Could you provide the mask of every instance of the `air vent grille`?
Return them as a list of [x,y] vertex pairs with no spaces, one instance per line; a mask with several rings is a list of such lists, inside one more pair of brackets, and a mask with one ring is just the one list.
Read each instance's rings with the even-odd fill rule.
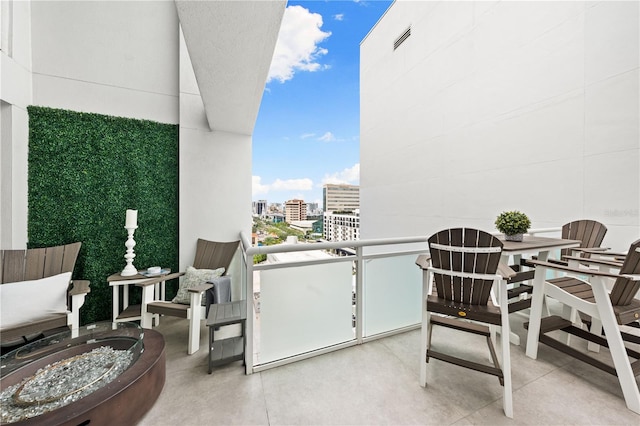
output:
[[395,40],[394,45],[394,50],[396,50],[411,34],[411,27],[410,27],[406,29],[406,30],[402,35]]

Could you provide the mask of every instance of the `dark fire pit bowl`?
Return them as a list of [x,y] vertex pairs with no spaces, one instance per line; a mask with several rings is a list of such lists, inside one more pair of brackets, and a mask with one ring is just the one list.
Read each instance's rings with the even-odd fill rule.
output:
[[153,330],[141,329],[136,323],[109,323],[94,324],[80,328],[73,338],[70,330],[40,340],[2,356],[0,366],[0,391],[22,382],[26,378],[33,378],[40,369],[45,369],[58,361],[67,360],[86,354],[97,348],[104,347],[131,352],[132,359],[130,366],[110,382],[81,398],[68,404],[36,416],[2,425],[110,425],[118,424],[127,425],[136,424],[148,411],[154,405],[164,386],[166,370],[165,349],[164,339],[161,334]]

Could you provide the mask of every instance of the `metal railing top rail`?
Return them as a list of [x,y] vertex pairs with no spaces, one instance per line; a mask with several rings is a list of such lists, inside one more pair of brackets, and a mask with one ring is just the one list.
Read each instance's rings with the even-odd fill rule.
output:
[[245,234],[241,231],[241,239],[247,255],[278,253],[331,249],[359,247],[382,245],[399,244],[426,243],[428,238],[427,236],[413,237],[385,238],[380,239],[352,240],[336,242],[307,243],[293,244],[281,244],[269,246],[262,246],[252,247],[249,242]]
[[[279,253],[331,249],[347,248],[383,245],[407,244],[422,243],[427,242],[428,236],[403,237],[344,241],[336,242],[330,242],[291,244],[281,244],[269,246],[252,246],[246,234],[242,231],[240,235],[243,247],[247,255]],[[543,233],[557,232],[561,231],[561,227],[530,229],[527,234],[532,235]],[[493,231],[492,235],[500,235],[503,233]]]

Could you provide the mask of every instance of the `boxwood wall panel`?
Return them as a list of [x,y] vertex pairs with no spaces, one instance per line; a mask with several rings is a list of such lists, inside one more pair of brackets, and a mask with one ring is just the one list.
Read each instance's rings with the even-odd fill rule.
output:
[[[126,209],[138,209],[138,227],[134,236],[136,242],[134,266],[141,269],[151,266],[169,267],[176,272],[178,261],[178,126],[148,121],[32,106],[28,108],[29,118],[28,201],[28,231],[29,247],[40,247],[82,241],[82,247],[74,272],[74,278],[91,280],[91,290],[81,311],[81,322],[85,323],[111,319],[112,293],[106,280],[108,276],[124,269],[127,233],[124,227]],[[168,297],[174,297],[176,283],[168,283]],[[139,299],[139,288],[134,288],[133,299]]]

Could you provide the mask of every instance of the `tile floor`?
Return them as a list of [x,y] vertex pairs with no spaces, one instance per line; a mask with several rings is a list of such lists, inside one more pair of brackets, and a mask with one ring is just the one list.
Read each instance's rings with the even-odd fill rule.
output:
[[[202,326],[200,351],[190,356],[186,355],[188,323],[184,320],[165,318],[157,329],[166,337],[167,373],[165,386],[156,404],[141,421],[142,425],[420,425],[514,424],[535,425],[640,425],[640,416],[627,409],[616,378],[541,344],[537,361],[525,356],[523,347],[512,345],[514,419],[505,418],[502,408],[502,389],[496,378],[435,360],[429,363],[429,387],[423,388],[418,385],[420,331],[416,330],[247,376],[240,361],[217,368],[211,375],[207,374],[206,326]],[[450,330],[439,328],[434,332],[433,345],[443,349],[462,339],[465,348],[488,360],[484,339]],[[511,327],[525,342],[524,315],[514,313]]]

